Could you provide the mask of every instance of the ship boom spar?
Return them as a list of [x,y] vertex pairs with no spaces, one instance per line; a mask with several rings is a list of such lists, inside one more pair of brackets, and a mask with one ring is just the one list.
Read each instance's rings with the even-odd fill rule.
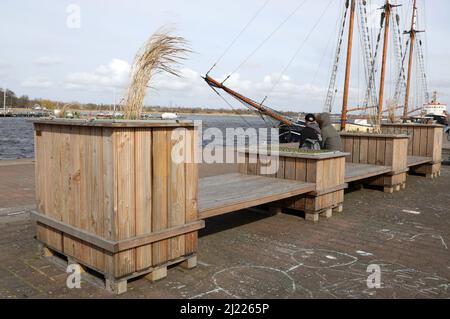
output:
[[281,122],[281,123],[285,124],[289,126],[295,125],[294,121],[293,121],[288,118],[265,106],[261,103],[257,103],[257,102],[251,99],[246,97],[239,93],[227,87],[218,81],[212,78],[208,74],[203,78],[211,88],[216,89],[220,89],[238,100],[243,103],[252,107],[261,113]]

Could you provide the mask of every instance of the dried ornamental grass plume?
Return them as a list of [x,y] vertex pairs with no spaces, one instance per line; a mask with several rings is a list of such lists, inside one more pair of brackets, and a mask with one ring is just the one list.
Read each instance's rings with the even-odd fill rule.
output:
[[139,51],[136,56],[132,68],[130,83],[128,87],[124,101],[125,105],[124,110],[125,119],[139,119],[141,115],[147,90],[154,75],[165,72],[179,77],[178,71],[174,67],[185,59],[187,54],[192,51],[188,47],[188,43],[183,37],[173,36],[166,30],[161,29],[154,33]]

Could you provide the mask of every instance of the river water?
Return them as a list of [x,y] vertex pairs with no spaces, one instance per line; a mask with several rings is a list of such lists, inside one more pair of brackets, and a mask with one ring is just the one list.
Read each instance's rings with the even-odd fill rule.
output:
[[[34,157],[34,149],[33,126],[26,118],[6,118],[0,117],[0,160],[9,160]],[[203,133],[208,132],[208,129],[214,128],[218,128],[225,137],[226,128],[240,128],[247,129],[251,127],[257,129],[270,127],[260,116],[247,116],[243,117],[239,116],[215,115],[188,115],[183,118],[198,121],[202,121],[203,127]],[[260,141],[268,140],[267,136],[259,134]],[[203,145],[210,144],[212,140],[203,139]],[[213,144],[220,143],[220,141],[215,140]]]

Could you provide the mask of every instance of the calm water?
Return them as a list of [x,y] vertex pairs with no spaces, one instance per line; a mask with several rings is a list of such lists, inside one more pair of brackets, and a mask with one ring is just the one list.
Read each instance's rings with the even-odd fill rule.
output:
[[[34,157],[34,148],[33,125],[23,118],[4,118],[0,117],[0,160],[8,160]],[[203,130],[214,127],[218,128],[224,133],[226,128],[236,128],[241,127],[245,129],[249,127],[260,128],[268,127],[261,117],[255,116],[248,116],[244,118],[239,116],[194,115],[190,116],[186,116],[187,119],[203,121]],[[202,144],[208,144],[212,141],[204,140]],[[261,137],[261,140],[265,140],[265,137]]]
[[4,118],[0,117],[0,160],[10,159],[30,158],[34,157],[34,149],[33,126],[31,123],[26,122],[26,119],[22,118]]

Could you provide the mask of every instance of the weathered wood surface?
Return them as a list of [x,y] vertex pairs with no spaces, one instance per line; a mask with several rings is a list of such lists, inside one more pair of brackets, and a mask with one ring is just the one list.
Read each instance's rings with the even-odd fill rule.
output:
[[[403,185],[406,181],[406,173],[408,169],[407,160],[408,136],[400,134],[376,134],[342,133],[341,134],[345,152],[352,154],[347,157],[346,178],[346,182],[353,182],[379,176],[379,178],[370,181],[371,184],[377,186],[391,186]],[[351,165],[348,164],[363,164],[367,166]]]
[[405,135],[363,134],[343,133],[342,132],[341,137],[343,141],[345,152],[352,154],[347,157],[347,162],[356,163],[378,165],[392,167],[392,171],[399,171],[406,168],[406,162],[408,137]]
[[440,163],[442,159],[443,131],[443,126],[439,125],[409,124],[384,124],[382,127],[382,131],[386,133],[401,134],[405,134],[409,136],[408,156],[414,156],[431,157],[434,163]]
[[[197,245],[197,230],[193,231],[188,227],[182,235],[173,231],[197,220],[198,168],[189,158],[197,149],[195,127],[182,127],[178,124],[159,125],[152,122],[140,127],[87,124],[80,125],[74,124],[62,125],[68,121],[36,121],[35,126],[36,172],[36,192],[38,213],[71,227],[79,232],[65,233],[55,226],[51,227],[42,220],[37,223],[37,238],[48,246],[100,272],[117,278],[166,263],[181,256],[195,253]],[[109,242],[126,243],[128,249],[112,253],[75,234],[91,234]],[[174,152],[181,158],[181,162],[171,160]],[[160,239],[153,243],[152,238]],[[162,239],[161,234],[167,235]]]
[[415,156],[408,156],[407,159],[407,163],[408,167],[411,167],[420,165],[428,163],[432,163],[433,159],[431,157]]
[[375,165],[367,164],[350,163],[346,163],[345,174],[345,181],[348,183],[369,178],[371,177],[383,175],[392,171],[391,167]]
[[30,120],[30,122],[38,124],[60,125],[65,126],[76,126],[99,127],[111,127],[115,128],[122,127],[126,128],[159,127],[194,127],[194,122],[189,120],[135,120],[131,121],[125,120],[94,120],[70,119],[36,119],[34,120]]
[[345,157],[347,154],[340,152],[332,152],[325,154],[304,154],[296,152],[281,152],[278,157],[272,158],[273,161],[278,161],[278,169],[276,173],[271,175],[266,175],[264,169],[267,162],[267,156],[263,155],[259,155],[255,158],[254,153],[248,152],[245,155],[245,163],[240,165],[240,173],[250,175],[270,176],[279,179],[292,180],[315,184],[315,190],[305,195],[291,197],[274,205],[275,207],[278,205],[282,207],[306,212],[308,217],[310,213],[316,215],[320,212],[343,206],[344,189],[348,187],[344,180],[345,168]]
[[160,231],[153,232],[124,240],[116,241],[109,240],[72,226],[66,224],[62,222],[36,212],[32,210],[31,215],[32,219],[49,227],[60,230],[64,235],[71,236],[89,243],[110,253],[116,253],[134,248],[138,248],[164,239],[182,235],[188,232],[192,232],[204,228],[204,221],[199,220]]
[[202,219],[268,203],[313,191],[315,187],[314,183],[309,183],[258,176],[239,174],[228,174],[226,175],[209,177],[200,179],[199,196],[199,218]]

